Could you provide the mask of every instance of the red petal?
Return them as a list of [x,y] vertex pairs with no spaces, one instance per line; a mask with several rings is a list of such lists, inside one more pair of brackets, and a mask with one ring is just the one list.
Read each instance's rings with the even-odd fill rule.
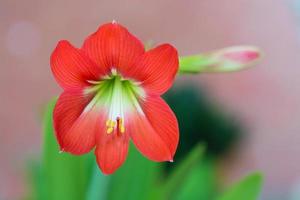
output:
[[104,174],[111,174],[121,166],[124,162],[127,156],[128,150],[129,138],[126,133],[122,133],[122,135],[118,135],[116,132],[110,133],[112,134],[107,134],[105,130],[101,133],[103,134],[101,138],[100,137],[100,141],[96,146],[95,154],[96,156],[98,165]]
[[171,161],[174,155],[178,144],[179,136],[178,123],[176,118],[172,111],[166,103],[159,97],[149,97],[145,102],[143,106],[144,115],[142,114],[135,114],[130,116],[129,127],[129,132],[133,141],[136,146],[142,153],[144,155],[150,159],[156,161]]
[[98,129],[97,125],[101,123],[100,116],[100,112],[95,109],[84,110],[90,101],[92,97],[84,95],[82,91],[77,90],[75,91],[66,91],[62,93],[57,102],[55,107],[53,116],[54,122],[54,126],[57,139],[60,145],[61,150],[75,154],[83,154],[89,152],[95,145],[95,141],[96,133]]
[[134,36],[128,32],[126,28],[116,23],[109,23],[102,26],[93,34],[86,39],[82,48],[97,64],[108,71],[109,71],[113,68],[115,68],[122,72],[122,71],[126,71],[129,67],[132,67],[132,64],[136,58],[144,53],[144,47],[142,43]]
[[100,76],[103,74],[103,70],[100,68],[90,59],[87,56],[82,50],[77,49],[71,45],[68,41],[60,41],[55,49],[52,54],[50,59],[52,71],[57,81],[63,88],[67,89],[80,87],[88,85],[88,80],[99,80]]
[[170,88],[173,83],[175,77],[178,70],[178,57],[177,50],[169,44],[165,44],[157,47],[147,52],[143,55],[137,59],[132,68],[130,68],[126,75],[133,77],[142,82],[142,84],[148,92],[156,94],[162,94]]

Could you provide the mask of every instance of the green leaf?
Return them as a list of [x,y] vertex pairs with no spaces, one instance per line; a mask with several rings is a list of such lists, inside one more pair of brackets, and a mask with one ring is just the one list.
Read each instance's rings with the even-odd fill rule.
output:
[[40,200],[80,200],[85,199],[88,182],[91,172],[91,159],[92,159],[91,155],[79,156],[74,156],[67,153],[59,153],[59,149],[53,130],[52,115],[55,103],[55,101],[51,101],[48,106],[44,118],[44,142],[43,147],[42,172],[42,177],[43,186],[40,188],[44,191],[40,193],[44,195]]
[[185,181],[183,181],[182,186],[178,188],[176,193],[172,199],[179,200],[185,199],[192,200],[210,200],[214,198],[216,193],[216,173],[215,164],[213,161],[209,160],[205,160],[200,162],[194,166],[191,170],[187,172],[186,176],[187,176]]
[[258,63],[262,56],[262,52],[256,47],[250,46],[234,46],[218,50],[207,53],[189,56],[181,57],[179,59],[179,73],[204,73],[208,72],[212,73],[219,72],[230,72],[242,70],[252,66]]
[[93,174],[91,178],[89,187],[87,192],[87,196],[86,200],[94,200],[103,199],[107,199],[108,187],[110,179],[110,176],[107,176],[102,173],[101,172],[95,162],[94,167]]
[[134,200],[157,199],[156,196],[155,186],[156,184],[155,182],[158,178],[160,174],[161,170],[160,164],[151,161],[142,156],[131,143],[129,150],[129,154],[127,159],[123,166],[119,169],[111,176],[111,180],[108,187],[109,191],[108,200],[114,200],[127,199]]
[[201,160],[204,154],[205,149],[205,145],[199,144],[192,150],[182,162],[178,164],[172,173],[170,174],[162,188],[162,192],[164,197],[164,199],[169,199],[173,194],[177,192],[177,190],[185,181],[187,177],[186,175],[190,170],[194,168],[194,166],[198,164]]
[[259,173],[254,173],[250,175],[249,175],[228,189],[223,195],[216,199],[219,200],[257,200],[260,194],[262,186],[263,180],[263,176]]
[[38,162],[34,160],[31,160],[28,165],[28,169],[27,173],[28,178],[28,182],[30,189],[30,191],[26,195],[24,199],[29,200],[36,200],[41,199],[46,195],[42,193],[44,192],[43,186],[43,182],[41,170],[41,163]]

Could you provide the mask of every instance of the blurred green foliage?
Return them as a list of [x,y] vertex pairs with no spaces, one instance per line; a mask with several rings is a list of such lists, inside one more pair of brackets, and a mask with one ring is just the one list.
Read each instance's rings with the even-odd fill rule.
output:
[[164,98],[175,113],[179,123],[180,133],[180,141],[178,150],[176,153],[176,159],[184,157],[194,146],[200,142],[207,144],[207,153],[213,157],[225,154],[242,136],[242,129],[238,121],[231,116],[230,117],[221,110],[207,98],[207,96],[202,89],[191,84],[187,85],[174,87],[165,94]]
[[[75,156],[65,153],[59,153],[59,149],[53,132],[52,115],[55,102],[53,101],[48,105],[44,119],[44,139],[42,159],[41,163],[34,163],[31,168],[32,182],[33,191],[28,200],[35,200],[116,200],[122,199],[127,200],[164,200],[168,199],[183,200],[256,200],[260,192],[262,184],[262,178],[260,174],[256,173],[248,176],[228,189],[224,193],[220,192],[216,170],[215,155],[219,155],[228,149],[233,142],[237,140],[239,133],[239,127],[228,121],[208,104],[204,98],[193,90],[194,89],[184,89],[176,90],[176,93],[172,91],[166,95],[166,99],[174,110],[178,118],[180,124],[181,140],[178,151],[180,155],[175,158],[175,162],[168,166],[168,171],[165,170],[166,164],[153,162],[143,157],[132,144],[130,146],[129,155],[125,163],[117,172],[112,175],[108,176],[103,175],[96,165],[95,159],[92,153],[82,156]],[[205,156],[208,151],[210,156]]]
[[34,195],[36,199],[51,200],[80,200],[84,199],[88,184],[91,177],[91,173],[90,173],[93,162],[92,161],[93,157],[89,154],[82,156],[73,156],[69,154],[63,153],[59,153],[59,149],[53,130],[52,117],[52,113],[55,103],[53,99],[49,104],[45,113],[43,127],[44,133],[43,138],[44,136],[43,149],[42,160],[40,164],[36,163],[33,171],[34,173],[35,186],[38,187]]
[[217,200],[242,200],[240,199],[246,200],[250,200],[257,199],[259,196],[262,185],[263,179],[261,174],[259,173],[253,173],[253,174],[246,177],[231,187],[223,194],[218,197]]

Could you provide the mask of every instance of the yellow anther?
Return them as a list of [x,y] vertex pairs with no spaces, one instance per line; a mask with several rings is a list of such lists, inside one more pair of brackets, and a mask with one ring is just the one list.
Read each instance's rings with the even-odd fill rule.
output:
[[125,127],[122,125],[119,126],[119,131],[122,133],[126,132],[125,131]]
[[124,133],[125,132],[125,128],[123,123],[123,119],[121,118],[117,118],[116,121],[110,120],[110,119],[106,121],[107,133],[107,134],[111,134],[114,130],[115,126],[117,125],[116,129],[117,127],[117,129],[120,133]]
[[111,134],[113,132],[114,128],[113,127],[109,127],[108,129],[107,127],[107,134]]
[[109,127],[114,127],[116,123],[116,122],[111,120],[107,120],[106,122],[106,126]]

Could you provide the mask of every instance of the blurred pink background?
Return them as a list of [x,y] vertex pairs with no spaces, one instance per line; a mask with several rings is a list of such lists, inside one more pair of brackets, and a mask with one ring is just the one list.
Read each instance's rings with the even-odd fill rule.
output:
[[[145,42],[150,40],[156,43],[168,42],[176,46],[181,55],[192,54],[238,44],[252,44],[261,47],[265,53],[264,61],[255,68],[238,73],[201,75],[191,77],[195,81],[201,83],[212,94],[212,99],[224,106],[226,110],[233,112],[244,120],[249,130],[249,137],[232,162],[223,162],[230,182],[252,170],[262,170],[265,175],[264,199],[273,199],[283,196],[291,197],[300,190],[300,114],[300,56],[299,35],[295,11],[292,6],[292,1],[276,0],[176,0],[162,0],[143,1],[139,0],[105,1],[96,0],[86,1],[34,1],[0,0],[0,60],[1,64],[0,87],[0,199],[17,199],[26,192],[24,171],[27,163],[39,155],[41,146],[41,126],[40,117],[43,107],[49,99],[62,92],[52,77],[49,65],[49,57],[58,40],[67,39],[79,47],[86,36],[96,30],[99,25],[114,19],[124,25]],[[179,82],[186,79],[180,77]]]

